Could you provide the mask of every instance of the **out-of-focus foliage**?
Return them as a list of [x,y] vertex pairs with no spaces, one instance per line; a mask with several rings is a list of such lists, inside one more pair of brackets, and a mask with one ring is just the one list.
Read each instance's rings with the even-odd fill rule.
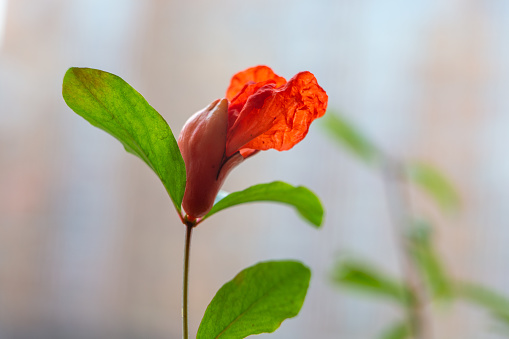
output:
[[339,261],[333,271],[333,279],[337,284],[353,288],[354,289],[376,295],[387,297],[400,303],[406,305],[412,298],[410,290],[396,279],[375,268],[374,266],[359,260],[345,259]]
[[[361,160],[370,165],[380,165],[394,162],[394,160],[388,157],[370,140],[365,136],[354,126],[343,117],[333,111],[329,111],[323,120],[323,124],[327,132],[340,144]],[[406,176],[409,180],[425,191],[438,205],[441,209],[447,212],[456,211],[460,205],[460,198],[453,184],[437,169],[428,164],[421,162],[409,162],[403,164]]]
[[433,246],[432,237],[433,231],[431,225],[423,221],[416,221],[409,228],[407,237],[411,243],[410,250],[416,265],[420,270],[423,277],[427,283],[426,285],[429,289],[433,297],[440,299],[448,299],[452,297],[452,290],[451,283],[441,259]]
[[[447,269],[433,243],[433,229],[431,224],[422,220],[416,221],[410,210],[400,211],[406,220],[403,234],[399,234],[403,243],[402,255],[408,256],[407,261],[416,268],[424,291],[417,290],[418,286],[408,286],[378,270],[374,266],[358,261],[339,261],[333,271],[335,283],[362,291],[367,293],[386,296],[399,301],[415,301],[423,297],[430,298],[423,302],[442,300],[451,302],[460,298],[486,309],[490,314],[504,326],[505,332],[509,333],[509,299],[487,288],[473,284],[455,281],[448,274]],[[381,151],[355,128],[339,116],[329,113],[326,122],[326,128],[333,138],[359,158],[370,165],[379,163],[378,169],[393,178],[400,181],[396,184],[406,185],[413,184],[422,189],[440,208],[443,212],[456,212],[460,206],[460,197],[453,185],[442,173],[430,165],[420,162],[406,162],[391,158]],[[412,303],[403,303],[406,320],[394,324],[381,334],[380,339],[401,339],[417,335],[410,324],[415,315],[412,310]],[[407,199],[399,196],[398,200]],[[412,298],[404,298],[405,294]],[[402,168],[404,173],[400,173]]]
[[380,157],[379,151],[371,141],[360,133],[356,128],[339,115],[332,111],[328,111],[324,118],[322,123],[324,126],[326,131],[337,141],[344,146],[356,156],[360,159],[369,164],[373,164],[379,161]]
[[444,175],[430,165],[419,162],[414,162],[406,164],[406,171],[408,178],[426,192],[438,205],[444,212],[452,212],[458,210],[460,203],[460,198],[454,187]]
[[411,332],[407,321],[402,321],[394,324],[384,331],[380,337],[378,338],[383,339],[402,339],[409,338],[411,334]]
[[456,287],[456,291],[459,297],[463,298],[468,301],[484,308],[489,312],[497,319],[506,325],[509,331],[509,298],[485,287],[470,283],[458,283]]

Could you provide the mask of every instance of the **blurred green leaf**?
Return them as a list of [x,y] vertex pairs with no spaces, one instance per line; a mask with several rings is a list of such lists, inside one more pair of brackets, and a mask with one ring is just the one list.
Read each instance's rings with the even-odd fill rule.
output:
[[64,76],[62,93],[65,101],[71,109],[90,123],[112,135],[122,143],[127,151],[139,157],[158,175],[170,196],[177,210],[180,211],[186,180],[186,172],[184,162],[173,134],[170,128],[162,116],[134,89],[118,76],[100,70],[85,68],[70,68]]
[[384,297],[388,297],[406,306],[413,300],[410,290],[403,284],[391,277],[368,264],[357,260],[348,259],[348,260],[343,259],[338,262],[333,272],[333,281],[340,285],[345,286]]
[[432,229],[430,225],[423,221],[415,221],[410,229],[408,237],[411,242],[411,252],[414,260],[421,273],[422,273],[433,296],[439,299],[451,299],[452,295],[452,284],[439,255],[437,254],[432,242]]
[[484,308],[488,311],[498,320],[509,326],[509,298],[486,287],[468,283],[460,283],[456,285],[456,291],[459,296],[468,301]]
[[204,218],[205,219],[222,210],[240,204],[252,202],[277,202],[286,204],[295,208],[302,217],[313,225],[319,227],[322,223],[324,211],[320,201],[316,195],[308,189],[301,186],[295,187],[289,184],[278,181],[256,185],[248,188],[242,191],[231,193],[225,196],[214,205],[212,209]]
[[323,118],[322,123],[325,126],[326,130],[334,139],[347,148],[354,154],[367,163],[372,164],[379,160],[379,152],[375,146],[351,124],[339,115],[329,111]]
[[394,324],[384,331],[380,337],[380,339],[403,339],[411,337],[411,334],[409,326],[407,321],[402,321]]
[[301,263],[293,261],[270,261],[260,263],[243,270],[232,280],[221,287],[207,308],[197,333],[197,339],[226,338],[236,339],[255,334],[274,332],[285,319],[296,316],[302,307],[307,291],[311,274],[310,270]]
[[438,171],[438,170],[427,164],[416,162],[406,164],[406,172],[409,179],[425,191],[438,205],[443,211],[449,212],[456,211],[460,205],[460,197],[454,187],[445,176]]

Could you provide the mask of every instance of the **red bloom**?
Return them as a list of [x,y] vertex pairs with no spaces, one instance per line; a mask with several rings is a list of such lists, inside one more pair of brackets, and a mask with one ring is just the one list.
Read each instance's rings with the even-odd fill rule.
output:
[[193,115],[185,124],[179,137],[178,143],[186,165],[187,181],[183,204],[183,208],[190,218],[198,218],[204,216],[212,208],[214,200],[229,171],[245,159],[261,150],[275,149],[281,151],[290,149],[305,137],[312,121],[324,115],[327,106],[328,96],[318,84],[314,75],[309,72],[300,72],[288,81],[277,75],[268,66],[257,66],[238,73],[232,79],[226,94],[226,99],[217,100],[203,110]]

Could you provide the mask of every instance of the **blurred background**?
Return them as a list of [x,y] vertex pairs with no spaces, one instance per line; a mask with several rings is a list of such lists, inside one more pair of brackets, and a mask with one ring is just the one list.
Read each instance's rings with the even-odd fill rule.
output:
[[[223,96],[233,73],[263,63],[288,79],[301,70],[312,71],[329,96],[329,107],[343,114],[378,145],[391,154],[406,159],[421,159],[441,169],[461,192],[462,210],[454,216],[443,216],[425,198],[415,198],[415,210],[434,221],[437,245],[452,276],[478,282],[509,295],[509,208],[509,113],[509,3],[505,0],[364,1],[342,0],[178,1],[136,0],[0,0],[0,339],[77,338],[180,338],[181,270],[184,230],[159,179],[138,159],[126,153],[120,143],[73,113],[60,97],[63,74],[71,66],[98,68],[117,74],[138,90],[165,119],[177,136],[188,116]],[[308,226],[289,207],[265,204],[246,205],[221,212],[196,229],[192,244],[190,299],[191,332],[194,336],[206,307],[220,286],[244,268],[262,260],[294,258],[310,266],[313,275],[307,299],[298,317],[284,322],[279,330],[261,338],[373,338],[393,319],[400,317],[399,310],[386,302],[348,293],[331,285],[330,272],[337,257],[343,253],[357,254],[398,275],[397,255],[380,174],[368,168],[330,141],[317,121],[306,139],[289,152],[266,151],[245,162],[232,173],[223,188],[232,192],[259,183],[280,180],[308,187],[320,196],[328,212],[321,231]],[[436,338],[500,338],[484,313],[460,302],[434,315],[431,328]]]

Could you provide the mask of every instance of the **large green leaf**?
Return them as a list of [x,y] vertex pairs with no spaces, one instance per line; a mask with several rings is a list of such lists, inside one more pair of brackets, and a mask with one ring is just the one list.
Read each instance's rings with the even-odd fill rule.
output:
[[334,282],[340,285],[352,288],[364,292],[390,298],[406,306],[413,300],[412,295],[409,289],[395,279],[375,268],[371,265],[359,260],[347,259],[343,259],[337,263],[332,276]]
[[63,83],[63,98],[69,107],[93,125],[107,132],[119,140],[124,146],[127,151],[139,157],[158,175],[169,194],[177,210],[180,211],[185,186],[186,176],[185,165],[176,141],[170,128],[162,116],[133,88],[118,76],[100,70],[85,68],[70,68],[65,75]]
[[245,203],[266,201],[284,203],[292,206],[297,209],[299,214],[313,225],[319,227],[322,222],[324,211],[320,201],[316,195],[308,189],[301,186],[295,187],[284,182],[276,181],[276,182],[261,184],[250,187],[242,191],[236,192],[226,195],[214,205],[210,212],[204,217],[206,218],[226,208]]
[[438,171],[438,170],[427,164],[416,162],[406,164],[406,172],[409,179],[423,189],[438,205],[441,209],[447,212],[458,210],[460,203],[460,197],[454,187],[445,176]]
[[344,146],[361,159],[369,164],[373,164],[379,160],[380,156],[379,152],[375,146],[351,124],[339,115],[332,112],[328,112],[322,121],[322,123],[331,136],[342,145]]
[[296,316],[302,307],[307,291],[311,274],[309,269],[301,263],[293,261],[270,261],[260,263],[243,270],[232,280],[221,287],[207,308],[197,334],[197,339],[228,338],[233,339],[244,338],[252,334],[269,333],[275,331],[285,319]]

